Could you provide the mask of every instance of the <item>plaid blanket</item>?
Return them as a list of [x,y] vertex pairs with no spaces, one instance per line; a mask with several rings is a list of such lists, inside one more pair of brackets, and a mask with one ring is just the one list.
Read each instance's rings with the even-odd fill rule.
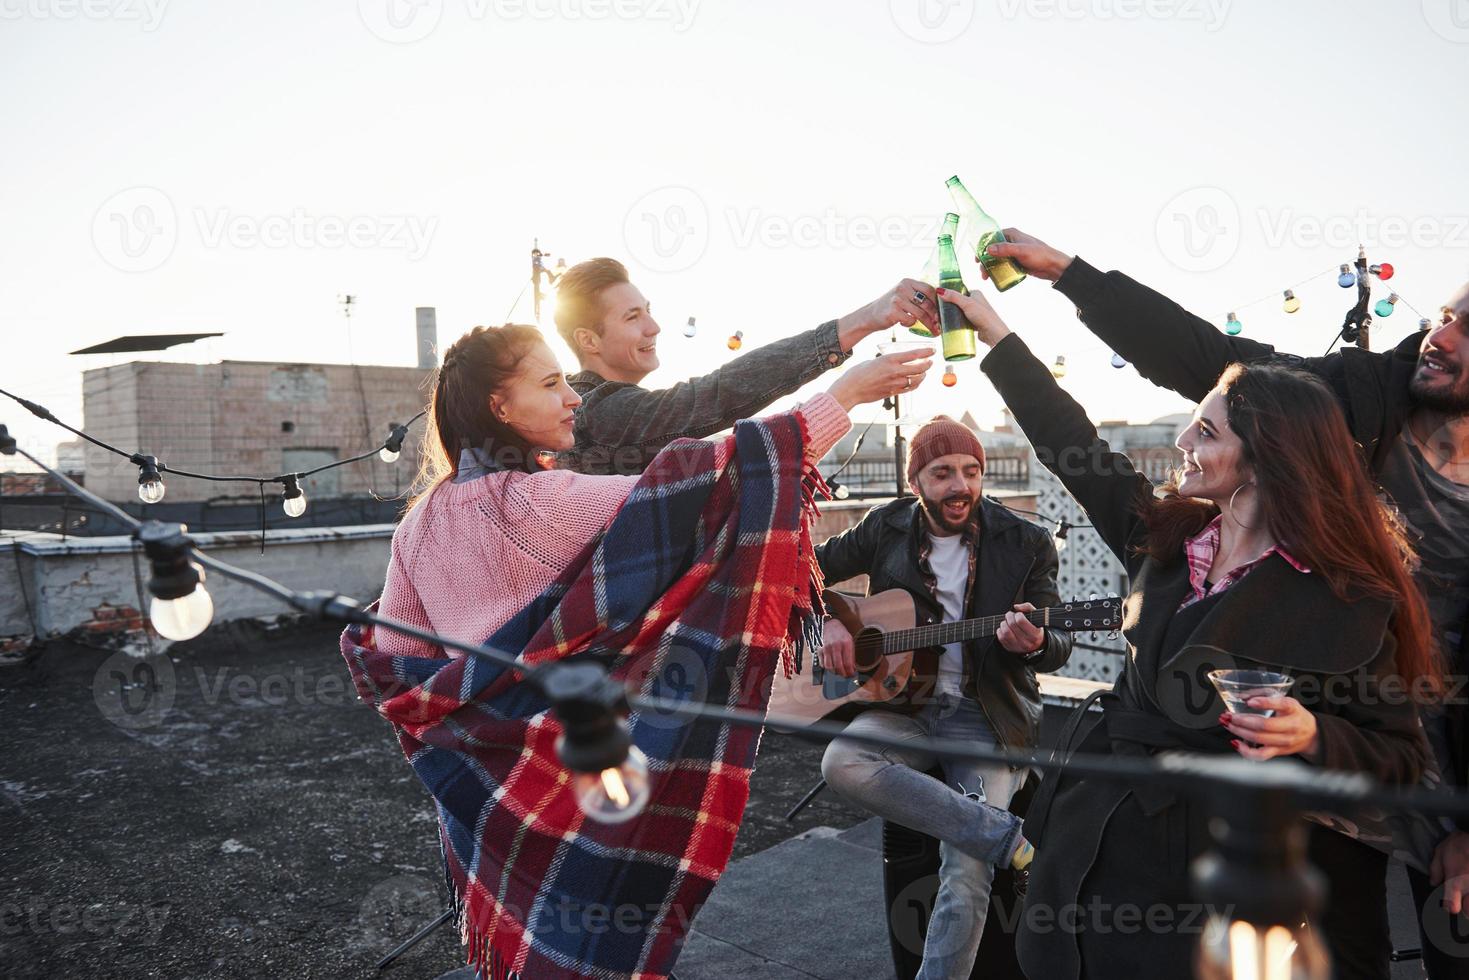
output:
[[[375,651],[371,628],[351,627],[343,634],[342,649],[358,691],[393,725],[407,758],[436,801],[447,875],[470,962],[489,978],[657,978],[667,976],[694,916],[728,862],[745,805],[760,732],[747,728],[636,711],[628,718],[634,744],[649,758],[652,797],[641,816],[619,825],[588,821],[575,803],[554,746],[561,729],[542,694],[507,671],[480,657],[394,657]],[[742,421],[723,442],[675,442],[654,460],[607,531],[549,589],[486,641],[532,665],[567,658],[594,658],[639,693],[764,711],[776,662],[819,640],[819,577],[808,533],[813,494],[825,487],[804,462],[801,421],[790,413],[761,421]]]

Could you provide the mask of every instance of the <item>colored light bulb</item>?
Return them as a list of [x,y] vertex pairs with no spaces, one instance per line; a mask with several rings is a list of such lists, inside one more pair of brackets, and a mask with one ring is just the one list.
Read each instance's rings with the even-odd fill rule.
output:
[[1394,274],[1394,267],[1389,263],[1380,263],[1370,267],[1370,272],[1381,280],[1386,281],[1391,279]]
[[696,324],[694,316],[690,316],[684,328],[683,332],[685,337],[691,338],[696,335]]
[[1058,355],[1050,370],[1054,378],[1059,380],[1065,376],[1067,371],[1066,363],[1064,355]]
[[1338,284],[1343,288],[1350,288],[1356,284],[1356,275],[1349,264],[1344,263],[1340,267],[1340,274],[1338,278]]
[[1121,369],[1126,367],[1128,363],[1120,354],[1113,353],[1110,360],[1111,366],[1118,369]]
[[942,384],[946,387],[954,387],[957,383],[957,377],[952,367],[948,367],[942,378]]
[[1380,300],[1375,304],[1374,311],[1378,317],[1387,317],[1391,315],[1395,309],[1395,305],[1399,298],[1397,293],[1391,293],[1387,298]]
[[1292,290],[1288,289],[1284,291],[1283,309],[1288,314],[1292,314],[1298,312],[1301,307],[1301,301],[1294,294]]
[[727,339],[727,346],[731,351],[741,349],[743,335],[741,331],[736,331]]
[[1239,335],[1243,329],[1243,325],[1238,319],[1235,313],[1231,312],[1228,316],[1225,329],[1227,334],[1233,336]]

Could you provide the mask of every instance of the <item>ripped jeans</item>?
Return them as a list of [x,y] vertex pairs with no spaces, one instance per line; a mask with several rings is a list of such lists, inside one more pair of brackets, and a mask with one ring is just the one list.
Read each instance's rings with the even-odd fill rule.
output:
[[[821,770],[828,784],[842,796],[885,819],[933,836],[941,842],[938,890],[925,941],[919,980],[969,977],[983,933],[995,865],[1007,866],[1021,838],[1021,819],[1005,809],[1026,779],[1027,771],[1000,764],[937,759],[916,746],[910,749],[886,748],[837,739],[826,748]],[[847,731],[880,734],[911,740],[927,736],[994,745],[997,740],[976,701],[939,695],[913,716],[881,709],[867,710],[849,725]],[[925,774],[937,763],[943,767],[944,783]]]

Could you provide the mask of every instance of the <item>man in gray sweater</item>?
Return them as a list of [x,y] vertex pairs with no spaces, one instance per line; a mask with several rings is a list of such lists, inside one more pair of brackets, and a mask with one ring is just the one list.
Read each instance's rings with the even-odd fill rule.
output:
[[[661,331],[643,294],[630,282],[624,265],[612,258],[595,258],[571,267],[558,281],[555,321],[557,329],[579,361],[581,370],[567,380],[584,401],[577,415],[574,448],[563,455],[563,464],[584,473],[637,475],[666,444],[680,437],[704,438],[756,414],[824,372],[843,363],[861,338],[896,324],[910,326],[919,319],[933,323],[936,304],[932,286],[907,278],[878,298],[844,317],[755,349],[706,374],[658,391],[644,388],[639,383],[658,367],[657,338]],[[911,366],[921,353],[889,355],[890,371],[873,381],[881,385],[906,373],[916,385],[922,373]]]

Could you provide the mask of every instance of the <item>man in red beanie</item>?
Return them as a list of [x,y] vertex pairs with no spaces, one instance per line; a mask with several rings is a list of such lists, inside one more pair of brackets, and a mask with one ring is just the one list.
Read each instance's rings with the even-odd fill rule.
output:
[[[1032,625],[1021,613],[1060,602],[1056,582],[1058,555],[1050,534],[982,496],[985,451],[974,432],[955,420],[939,415],[920,428],[909,442],[907,477],[913,494],[873,508],[857,525],[817,547],[817,559],[828,582],[867,573],[869,596],[898,587],[912,594],[920,622],[950,622],[1005,613],[1005,622],[995,637],[950,644],[941,650],[937,676],[915,679],[903,696],[875,705],[853,721],[848,730],[910,738],[921,736],[970,740],[1014,749],[1036,746],[1042,709],[1035,672],[1055,670],[1068,660],[1072,646],[1069,634]],[[970,977],[982,935],[996,866],[1024,870],[1033,852],[1020,834],[1020,820],[1006,809],[1028,773],[1008,766],[936,759],[921,750],[880,749],[840,738],[829,745],[822,762],[823,777],[834,790],[884,818],[940,839],[939,887],[925,939],[920,980]],[[820,662],[824,670],[849,678],[856,673],[852,635],[839,621],[827,619]],[[943,783],[926,774],[941,765]]]

